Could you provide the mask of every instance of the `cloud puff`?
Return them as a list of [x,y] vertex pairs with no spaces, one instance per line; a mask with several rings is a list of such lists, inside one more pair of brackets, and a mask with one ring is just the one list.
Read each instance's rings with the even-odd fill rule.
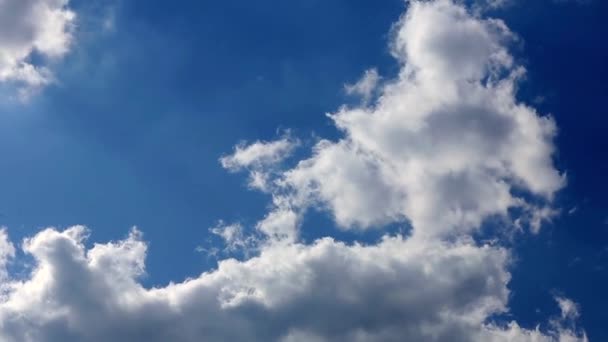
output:
[[76,15],[67,7],[69,0],[2,0],[0,4],[0,82],[9,82],[17,84],[20,88],[20,95],[27,96],[32,90],[48,84],[53,80],[52,72],[44,65],[32,62],[32,58],[35,53],[48,59],[56,59],[68,52],[72,39],[71,30]]
[[367,102],[371,99],[374,94],[375,89],[376,90],[381,78],[377,70],[378,69],[371,69],[367,70],[362,78],[354,84],[347,84],[345,87],[346,92],[351,95],[357,95],[362,96],[364,101]]
[[249,145],[242,144],[235,147],[235,152],[231,155],[220,158],[220,161],[223,167],[233,171],[237,171],[244,168],[255,167],[266,167],[275,164],[279,162],[289,155],[297,143],[287,138],[283,138],[283,139],[271,142],[264,142],[258,141]]
[[584,341],[574,332],[557,326],[548,332],[524,330],[514,323],[505,327],[486,324],[488,317],[506,310],[509,252],[499,247],[475,246],[465,243],[419,242],[398,237],[387,237],[375,245],[346,245],[326,237],[308,246],[299,243],[267,245],[258,256],[243,262],[230,259],[221,261],[217,270],[202,274],[197,278],[159,288],[145,289],[136,280],[143,274],[146,248],[139,232],[134,229],[126,240],[96,245],[87,250],[83,244],[88,230],[78,225],[62,232],[49,228],[24,241],[23,250],[34,257],[37,264],[28,280],[10,282],[10,295],[0,303],[0,338],[4,341],[36,342],[59,341],[230,341],[401,341],[405,338],[420,341],[553,341],[570,335],[574,341]]
[[236,146],[233,154],[220,158],[221,165],[226,169],[232,172],[243,170],[249,170],[250,174],[249,186],[264,191],[268,191],[269,179],[274,175],[275,167],[292,153],[294,149],[298,146],[299,142],[286,135],[282,139],[270,142],[257,141],[248,145],[244,143]]
[[[557,127],[552,117],[539,115],[533,108],[516,100],[517,82],[526,70],[516,64],[506,48],[514,36],[501,20],[481,19],[470,14],[467,9],[448,0],[411,1],[407,12],[395,27],[392,51],[402,66],[397,78],[384,84],[375,103],[352,108],[345,107],[330,115],[345,137],[337,141],[322,140],[316,146],[312,157],[283,172],[272,183],[280,210],[318,206],[327,207],[339,225],[346,229],[377,227],[392,222],[409,220],[418,236],[465,234],[481,226],[485,219],[497,216],[508,217],[510,209],[518,208],[524,211],[534,230],[539,228],[540,220],[551,217],[545,205],[549,205],[555,192],[564,187],[565,179],[553,166],[553,140]],[[368,72],[359,84],[368,86],[374,78]],[[527,202],[531,196],[544,205],[538,206]]]

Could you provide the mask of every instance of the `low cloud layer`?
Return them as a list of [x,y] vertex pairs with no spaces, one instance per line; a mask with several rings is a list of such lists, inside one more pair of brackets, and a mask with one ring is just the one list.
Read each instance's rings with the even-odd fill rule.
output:
[[[0,304],[0,338],[4,341],[294,341],[302,342],[319,341],[467,341],[585,341],[574,332],[562,327],[560,317],[548,332],[521,329],[516,323],[501,327],[485,322],[491,315],[505,311],[509,292],[506,287],[510,277],[506,269],[510,260],[509,252],[503,248],[457,243],[429,242],[425,244],[399,237],[386,238],[375,246],[348,245],[326,238],[309,245],[293,243],[266,245],[259,256],[244,262],[229,259],[220,262],[218,269],[190,280],[160,288],[144,289],[136,279],[143,274],[146,245],[135,229],[126,240],[97,245],[87,250],[83,245],[87,230],[79,226],[61,232],[48,229],[25,241],[22,249],[34,257],[37,265],[29,279],[11,282],[8,298]],[[570,322],[572,306],[560,298],[564,322]]]
[[[517,65],[507,49],[514,36],[500,20],[480,18],[450,0],[429,1],[409,1],[407,12],[395,26],[391,50],[401,65],[400,75],[391,80],[370,72],[351,89],[365,98],[359,107],[344,107],[330,116],[344,135],[338,141],[319,140],[310,156],[285,169],[283,161],[298,143],[290,138],[237,146],[233,155],[222,157],[222,165],[232,171],[245,170],[250,173],[250,186],[272,196],[272,209],[257,223],[255,237],[249,238],[241,225],[221,225],[212,231],[227,242],[226,249],[251,248],[258,254],[243,261],[230,259],[220,260],[217,268],[192,279],[158,288],[144,288],[138,280],[144,273],[147,248],[140,232],[134,229],[125,240],[85,247],[86,228],[79,226],[65,230],[47,229],[24,241],[21,248],[36,260],[30,276],[19,280],[0,270],[4,278],[0,308],[0,339],[8,341],[168,341],[389,342],[396,341],[465,342],[587,342],[584,332],[574,328],[580,308],[568,298],[555,298],[562,313],[533,330],[514,323],[498,324],[493,318],[508,311],[511,251],[497,244],[480,244],[471,237],[488,219],[500,217],[508,230],[529,225],[534,230],[553,215],[552,198],[565,184],[565,179],[552,163],[556,122],[515,99],[516,84],[525,70]],[[375,244],[346,244],[329,237],[307,244],[299,239],[301,217],[312,207],[328,211],[342,229],[379,229],[390,223],[411,224],[413,230],[410,236],[388,235]],[[3,231],[0,235],[0,266],[6,266],[16,252]]]

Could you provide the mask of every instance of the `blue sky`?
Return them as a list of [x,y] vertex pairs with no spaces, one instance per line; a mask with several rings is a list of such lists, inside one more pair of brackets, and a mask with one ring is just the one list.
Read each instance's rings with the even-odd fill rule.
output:
[[[0,30],[26,48],[22,53],[10,39],[0,40],[0,49],[30,65],[48,68],[52,80],[42,85],[16,76],[0,77],[0,190],[0,221],[18,251],[8,259],[8,276],[0,272],[0,282],[35,285],[45,263],[60,262],[36,248],[61,238],[86,251],[98,244],[118,248],[104,257],[130,266],[97,270],[89,253],[90,277],[120,285],[124,275],[135,289],[161,288],[190,278],[212,283],[200,273],[210,272],[226,283],[211,285],[219,294],[244,284],[264,294],[284,290],[268,285],[283,275],[270,272],[295,252],[326,251],[328,263],[352,257],[353,269],[339,264],[331,279],[309,264],[292,267],[306,269],[325,281],[301,290],[316,294],[345,280],[367,284],[355,268],[366,270],[366,251],[319,245],[313,240],[328,236],[349,244],[356,241],[385,253],[398,253],[381,242],[381,236],[406,233],[404,246],[434,260],[426,251],[443,246],[447,263],[428,266],[458,271],[451,279],[454,298],[467,298],[456,282],[475,288],[475,278],[453,260],[484,260],[482,279],[510,279],[503,289],[477,291],[481,299],[498,300],[498,308],[481,308],[483,329],[465,334],[460,322],[446,322],[430,327],[438,332],[433,336],[375,321],[411,321],[417,327],[416,303],[396,301],[360,317],[326,322],[331,328],[308,320],[322,294],[308,297],[286,291],[287,305],[270,295],[229,302],[238,320],[221,309],[203,312],[183,306],[185,332],[191,321],[211,321],[212,327],[182,335],[168,330],[152,332],[147,324],[178,320],[161,312],[151,318],[116,305],[134,326],[121,326],[109,319],[102,332],[90,327],[86,317],[78,324],[57,308],[18,300],[25,292],[19,285],[2,297],[0,335],[8,341],[52,341],[151,340],[154,334],[177,341],[241,341],[249,332],[266,341],[390,341],[411,338],[431,341],[458,340],[512,341],[498,337],[508,330],[521,341],[532,341],[535,326],[546,340],[606,341],[608,268],[607,148],[605,109],[608,50],[605,45],[607,3],[600,1],[510,1],[494,8],[483,1],[465,4],[444,0],[407,4],[401,0],[211,1],[137,1],[31,0],[32,4],[68,11],[76,16],[58,33],[70,38],[61,54],[39,42],[28,42],[18,26],[0,25]],[[416,159],[434,176],[452,156],[468,156],[467,145],[454,152],[414,150],[397,138],[384,148],[371,147],[391,134],[356,116],[356,108],[369,110],[391,94],[387,87],[409,69],[406,64],[450,82],[465,76],[481,84],[493,77],[509,80],[518,90],[511,100],[531,106],[530,122],[516,125],[526,139],[504,141],[505,156],[498,158],[504,170],[487,172],[485,161],[467,161],[465,189],[454,195],[442,188],[426,192],[415,187],[425,182],[389,161],[402,155]],[[455,8],[465,14],[445,17],[457,24],[466,22],[482,32],[493,52],[509,51],[510,63],[494,55],[483,56],[503,69],[496,75],[485,69],[478,77],[473,52],[487,48],[472,36],[453,36],[436,50],[424,51],[425,37],[451,22],[427,23],[424,19]],[[433,278],[420,280],[422,286],[407,287],[417,263],[401,269],[403,287],[364,287],[352,308],[358,310],[397,294],[409,295],[433,286]],[[489,176],[509,184],[508,193],[527,203],[506,205],[485,192],[466,194],[469,185]],[[50,298],[67,312],[103,312],[90,297],[75,304],[63,298],[57,284],[39,283],[41,300]],[[295,211],[297,236],[276,241],[261,222],[271,214]],[[447,120],[435,135],[411,135],[411,145],[425,140],[432,146],[444,146],[451,132],[475,135],[476,124],[464,128]],[[356,84],[371,67],[382,77],[370,95],[371,105],[347,91],[345,85]],[[291,147],[284,154],[255,155],[249,163],[235,156],[257,141],[265,152],[272,141],[286,141]],[[40,23],[47,19],[34,10],[0,4],[0,11]],[[255,189],[249,183],[248,173],[257,173],[289,185]],[[526,133],[548,113],[553,117],[557,133]],[[401,181],[377,183],[365,177],[391,169]],[[423,96],[405,103],[405,108],[442,100],[442,96],[421,92]],[[146,246],[145,271],[125,271],[141,260],[121,256],[137,254]],[[529,219],[542,209],[551,211],[536,234]],[[543,154],[520,168],[510,169],[527,150]],[[501,143],[501,128],[481,134],[487,146]],[[444,223],[455,206],[470,217]],[[34,328],[14,317],[48,317]],[[219,160],[234,153],[236,167],[226,171]],[[252,312],[273,322],[257,331]],[[87,225],[88,233],[59,233],[75,225]],[[342,131],[326,113],[344,113]],[[500,18],[512,34],[490,24],[485,18]],[[235,227],[243,239],[237,241],[221,234]],[[429,204],[433,217],[424,216],[416,203]],[[219,261],[235,256],[239,265],[218,266]],[[436,307],[462,312],[451,300]],[[19,250],[22,239],[32,238],[28,253]],[[525,76],[510,80],[518,65],[526,69]],[[498,203],[466,212],[471,201],[480,207],[489,200]],[[262,280],[233,274],[270,273]],[[568,180],[559,186],[553,179],[556,171]],[[487,253],[479,235],[494,241]],[[476,310],[481,304],[472,298],[465,311]],[[0,60],[0,71],[19,68]],[[361,165],[356,158],[383,155]],[[127,237],[134,225],[144,234]],[[442,103],[447,113],[461,109]],[[226,325],[244,333],[240,335],[221,328]],[[323,138],[337,145],[315,145]],[[406,47],[399,51],[402,28]],[[501,250],[509,254],[509,263],[500,258]],[[51,30],[42,23],[32,31]],[[289,202],[289,209],[271,199]],[[455,200],[447,204],[442,199],[453,195]],[[517,332],[505,324],[518,323]],[[249,257],[263,266],[251,266]],[[396,101],[408,97],[397,92]],[[214,297],[203,291],[199,298]],[[399,311],[410,306],[413,313]]]

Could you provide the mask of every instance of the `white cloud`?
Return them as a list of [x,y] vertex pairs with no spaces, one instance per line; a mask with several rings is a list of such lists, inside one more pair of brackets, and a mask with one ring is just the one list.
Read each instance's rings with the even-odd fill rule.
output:
[[283,138],[283,139],[271,142],[264,142],[258,141],[249,145],[242,144],[235,147],[235,152],[231,155],[220,158],[220,161],[223,167],[229,170],[236,171],[245,168],[270,166],[279,162],[288,156],[296,145],[296,143],[288,138]]
[[34,53],[51,60],[59,58],[67,53],[73,40],[71,33],[75,15],[68,7],[69,0],[2,0],[0,4],[0,82],[9,82],[18,84],[20,95],[26,97],[34,90],[48,84],[53,81],[52,72],[43,64],[34,64],[31,60]]
[[298,234],[298,214],[292,210],[279,206],[278,208],[272,211],[262,220],[257,224],[256,228],[263,233],[269,238],[276,241],[282,241],[291,242],[296,241]]
[[475,13],[482,13],[489,10],[493,10],[502,8],[507,6],[513,3],[515,1],[511,0],[474,0],[473,2],[473,6],[472,6]]
[[196,278],[163,287],[144,289],[137,280],[145,271],[143,267],[147,247],[136,229],[124,240],[95,246],[88,250],[83,244],[87,234],[85,227],[74,227],[62,232],[49,228],[26,240],[22,247],[35,258],[37,264],[28,280],[10,282],[10,294],[0,304],[0,338],[4,341],[36,342],[59,341],[210,341],[401,341],[405,338],[418,341],[564,341],[557,339],[570,335],[576,341],[584,341],[575,332],[558,326],[547,332],[525,330],[513,323],[508,327],[488,326],[486,319],[496,313],[504,312],[509,294],[506,285],[511,277],[506,271],[510,258],[508,250],[495,247],[433,241],[422,243],[397,237],[387,237],[374,246],[348,245],[326,238],[309,245],[280,243],[267,245],[258,256],[244,262],[231,259],[221,261],[217,270],[203,274]]
[[381,78],[378,73],[377,69],[370,69],[365,72],[363,76],[359,81],[354,84],[349,84],[345,85],[345,89],[348,94],[353,94],[361,96],[366,103],[372,98],[376,89]]
[[562,319],[566,320],[567,319],[574,319],[578,318],[580,314],[578,305],[570,299],[562,297],[556,297],[556,300],[560,308],[562,316]]
[[[379,98],[376,103],[352,108],[344,107],[330,116],[346,137],[334,142],[323,140],[317,144],[312,157],[281,173],[274,173],[275,179],[265,179],[264,184],[275,184],[273,191],[279,210],[289,209],[304,212],[303,208],[320,205],[329,209],[338,224],[346,229],[375,227],[399,220],[410,220],[416,236],[427,236],[465,234],[479,227],[488,217],[509,215],[509,209],[518,208],[529,212],[532,230],[539,230],[541,221],[551,216],[550,204],[554,194],[565,185],[565,178],[553,167],[554,138],[557,129],[552,117],[539,115],[533,108],[516,100],[517,83],[526,70],[516,65],[507,48],[514,36],[501,20],[481,19],[472,15],[463,7],[448,0],[411,1],[407,13],[395,27],[392,53],[403,64],[397,79],[387,81],[379,90]],[[530,196],[535,197],[540,206],[530,204],[525,200]]]

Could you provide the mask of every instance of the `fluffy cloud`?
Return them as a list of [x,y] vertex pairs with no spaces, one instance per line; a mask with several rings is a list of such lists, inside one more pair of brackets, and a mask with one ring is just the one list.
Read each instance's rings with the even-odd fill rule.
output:
[[233,172],[239,171],[245,169],[250,171],[250,187],[264,191],[268,191],[268,182],[271,177],[274,176],[275,166],[290,155],[299,143],[297,140],[291,139],[288,135],[279,140],[268,142],[258,141],[249,145],[243,144],[237,145],[233,154],[220,158],[221,165],[226,169]]
[[[8,278],[8,274],[6,271],[6,267],[10,259],[14,258],[15,254],[15,249],[10,242],[7,234],[5,229],[1,229],[0,232],[0,282],[5,280]],[[0,289],[2,288],[0,285]]]
[[87,250],[83,244],[87,231],[81,226],[62,231],[48,229],[25,241],[22,249],[34,257],[37,266],[28,280],[10,282],[11,294],[0,305],[0,338],[4,341],[201,341],[401,341],[405,338],[418,341],[567,341],[585,341],[574,332],[557,325],[547,333],[522,329],[515,322],[503,328],[486,323],[488,316],[506,311],[509,252],[499,247],[475,246],[468,243],[419,242],[398,237],[387,237],[375,245],[346,245],[326,237],[308,246],[299,243],[267,245],[259,255],[244,262],[229,259],[220,262],[217,270],[203,274],[197,278],[159,288],[145,289],[136,280],[143,274],[146,246],[136,229],[123,241],[97,245]]
[[71,30],[75,15],[68,7],[69,0],[2,0],[0,4],[0,82],[11,82],[20,85],[20,95],[26,96],[34,89],[45,85],[53,81],[51,70],[43,65],[32,63],[32,55],[37,54],[48,59],[55,59],[64,55],[69,49],[72,39]]
[[[352,108],[344,107],[329,116],[344,133],[344,138],[338,141],[321,140],[316,146],[312,157],[281,173],[269,184],[273,184],[278,210],[292,209],[302,213],[304,207],[319,206],[328,208],[338,224],[347,229],[377,227],[391,222],[409,220],[417,236],[441,236],[467,233],[479,228],[487,217],[508,217],[510,209],[520,208],[534,230],[539,228],[542,219],[551,218],[549,207],[554,193],[563,187],[566,179],[552,166],[553,140],[557,127],[551,117],[539,115],[533,108],[516,100],[517,81],[526,71],[515,64],[506,47],[514,36],[501,20],[481,19],[470,14],[465,8],[447,0],[411,2],[407,13],[395,27],[392,52],[403,66],[397,78],[382,85],[378,99],[372,104]],[[364,96],[369,96],[373,83],[369,71],[360,83]],[[530,197],[536,198],[535,206],[527,202]]]
[[[257,250],[258,238],[254,235],[250,235],[246,234],[243,227],[240,223],[226,224],[221,220],[216,227],[210,228],[210,232],[222,239],[225,246],[223,252],[228,254],[235,253],[242,253],[247,256],[252,252]],[[218,248],[213,246],[209,249],[200,247],[201,251],[206,251],[212,256],[220,250],[215,251],[214,248]]]
[[[62,231],[49,228],[24,241],[22,249],[36,260],[30,277],[20,280],[6,275],[4,296],[0,302],[0,339],[8,341],[174,341],[383,342],[410,340],[436,342],[585,342],[587,336],[573,328],[579,306],[563,297],[556,300],[563,314],[549,321],[546,329],[527,329],[513,322],[502,326],[492,320],[508,310],[511,251],[500,246],[479,244],[470,235],[489,218],[499,216],[520,227],[525,221],[535,229],[555,214],[550,201],[564,183],[564,177],[553,167],[552,158],[556,126],[552,119],[515,100],[516,83],[524,70],[516,65],[506,46],[514,37],[502,21],[480,18],[452,0],[409,1],[408,10],[395,27],[392,52],[402,65],[398,76],[379,85],[379,76],[368,73],[353,89],[366,99],[358,108],[345,107],[330,116],[345,135],[341,140],[319,140],[310,156],[289,169],[280,169],[297,143],[290,138],[237,146],[233,154],[220,159],[225,169],[250,171],[250,185],[272,195],[272,208],[257,225],[256,237],[250,240],[241,225],[222,225],[211,230],[226,241],[228,251],[254,247],[258,254],[246,260],[224,259],[216,269],[189,280],[153,289],[141,286],[147,247],[137,229],[121,241],[85,247],[87,229],[79,226]],[[327,209],[344,229],[379,227],[386,223],[410,222],[414,230],[411,236],[385,236],[377,244],[347,244],[328,237],[306,244],[299,239],[301,217],[311,207]],[[0,266],[5,266],[15,253],[5,234],[0,235]]]
[[263,142],[259,141],[249,145],[240,145],[235,148],[234,154],[220,158],[220,161],[223,167],[233,171],[237,171],[241,169],[253,167],[257,168],[270,166],[279,162],[289,155],[297,143],[287,138],[271,142]]

